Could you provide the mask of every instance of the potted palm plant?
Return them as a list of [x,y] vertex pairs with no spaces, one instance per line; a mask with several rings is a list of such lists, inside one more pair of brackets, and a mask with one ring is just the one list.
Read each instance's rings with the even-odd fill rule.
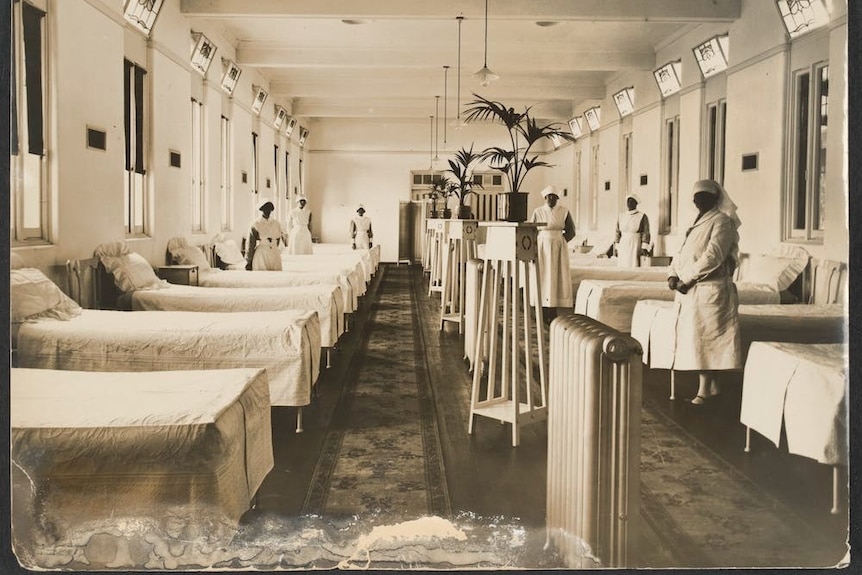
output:
[[473,188],[476,187],[482,188],[481,184],[474,183],[473,178],[473,165],[482,159],[481,154],[473,152],[472,144],[469,150],[463,148],[456,153],[454,159],[449,159],[448,161],[450,168],[447,172],[451,173],[455,180],[452,192],[459,200],[458,214],[457,215],[458,219],[470,219],[472,216],[471,207],[466,204],[466,199],[469,194],[475,193]]
[[530,151],[537,142],[547,138],[558,137],[564,140],[574,142],[574,136],[560,124],[554,123],[541,125],[530,113],[531,107],[525,107],[521,113],[499,102],[487,99],[474,94],[475,100],[469,103],[465,117],[466,121],[489,121],[502,123],[507,130],[510,140],[509,148],[493,147],[485,149],[480,155],[483,160],[489,160],[490,167],[503,173],[509,185],[509,191],[500,197],[498,219],[518,222],[527,220],[527,193],[521,192],[521,187],[528,172],[537,167],[551,167],[552,165],[540,160],[538,155],[530,156]]
[[429,195],[431,197],[433,205],[432,218],[437,216],[436,205],[439,199],[443,198],[443,205],[442,216],[445,220],[451,218],[451,210],[448,206],[448,198],[452,195],[455,184],[444,176],[436,176],[433,182],[431,191]]

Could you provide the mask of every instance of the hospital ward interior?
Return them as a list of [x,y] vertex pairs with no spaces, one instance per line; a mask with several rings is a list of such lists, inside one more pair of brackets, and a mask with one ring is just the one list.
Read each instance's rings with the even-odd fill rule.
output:
[[454,0],[390,2],[383,0],[9,0],[9,300],[9,488],[3,530],[4,572],[200,571],[358,569],[420,570],[830,568],[851,566],[849,363],[850,226],[848,146],[849,73],[858,5],[844,0]]

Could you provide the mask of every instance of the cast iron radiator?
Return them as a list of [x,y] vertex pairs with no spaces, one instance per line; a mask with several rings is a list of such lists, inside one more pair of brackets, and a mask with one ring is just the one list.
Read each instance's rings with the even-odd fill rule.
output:
[[629,566],[629,551],[636,543],[639,514],[640,429],[642,388],[642,350],[638,341],[585,315],[558,316],[550,325],[550,343],[547,481],[547,548],[553,542],[569,568],[609,567],[616,568]]

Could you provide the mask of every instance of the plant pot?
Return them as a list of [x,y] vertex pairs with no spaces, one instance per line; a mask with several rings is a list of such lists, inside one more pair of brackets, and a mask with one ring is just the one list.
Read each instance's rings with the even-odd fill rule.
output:
[[498,221],[517,222],[524,222],[528,219],[527,208],[527,204],[528,194],[517,192],[509,192],[497,194],[498,204],[497,217]]
[[472,214],[471,207],[468,205],[460,205],[458,211],[457,215],[458,219],[473,219]]
[[445,208],[443,211],[442,217],[445,219],[450,219],[452,216],[452,210],[449,208]]

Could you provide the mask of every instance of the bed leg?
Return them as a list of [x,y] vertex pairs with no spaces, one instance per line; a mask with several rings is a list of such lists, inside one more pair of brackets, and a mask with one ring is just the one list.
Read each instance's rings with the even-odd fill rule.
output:
[[303,408],[298,406],[297,410],[296,425],[296,433],[301,433],[303,432],[302,421],[302,412]]
[[751,449],[750,448],[751,430],[750,427],[746,426],[745,444],[744,451],[746,453],[750,453]]
[[674,371],[672,368],[670,371],[670,400],[675,400],[675,376]]

